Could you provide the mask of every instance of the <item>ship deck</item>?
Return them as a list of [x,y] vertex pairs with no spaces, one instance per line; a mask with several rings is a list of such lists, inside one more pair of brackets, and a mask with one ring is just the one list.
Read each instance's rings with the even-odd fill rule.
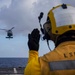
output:
[[24,75],[24,67],[20,67],[18,68],[0,68],[0,75]]

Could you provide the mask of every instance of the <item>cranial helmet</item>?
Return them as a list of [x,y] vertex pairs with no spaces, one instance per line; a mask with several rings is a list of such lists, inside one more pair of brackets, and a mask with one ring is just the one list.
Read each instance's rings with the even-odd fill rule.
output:
[[44,25],[44,29],[45,31],[49,36],[51,40],[55,41],[57,37],[71,30],[75,30],[75,7],[74,7],[70,5],[63,4],[52,8],[49,12],[47,17],[47,21]]

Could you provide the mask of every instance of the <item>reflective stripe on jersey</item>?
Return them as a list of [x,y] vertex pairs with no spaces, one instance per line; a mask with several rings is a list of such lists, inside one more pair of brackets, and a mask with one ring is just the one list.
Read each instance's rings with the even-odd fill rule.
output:
[[49,62],[50,69],[51,71],[60,70],[69,70],[73,69],[71,70],[75,69],[75,60],[65,60],[63,61],[59,61]]

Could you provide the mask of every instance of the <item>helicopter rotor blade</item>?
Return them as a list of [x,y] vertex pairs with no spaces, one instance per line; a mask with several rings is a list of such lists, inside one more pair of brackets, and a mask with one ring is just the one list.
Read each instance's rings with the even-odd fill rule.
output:
[[10,30],[14,29],[14,28],[13,26]]
[[1,30],[5,30],[7,33],[7,30],[5,29],[0,29]]

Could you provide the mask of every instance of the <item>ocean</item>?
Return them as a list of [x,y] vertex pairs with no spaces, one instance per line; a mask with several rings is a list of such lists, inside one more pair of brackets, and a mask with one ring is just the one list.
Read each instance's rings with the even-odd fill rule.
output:
[[18,68],[21,67],[25,67],[27,63],[27,60],[29,59],[25,58],[0,58],[0,68],[9,68],[14,67]]

